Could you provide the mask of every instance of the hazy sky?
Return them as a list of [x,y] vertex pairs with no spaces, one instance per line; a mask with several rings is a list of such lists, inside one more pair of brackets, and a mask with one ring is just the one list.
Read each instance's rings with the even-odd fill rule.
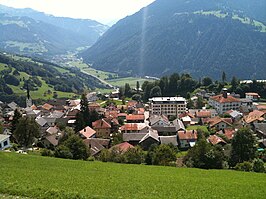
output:
[[93,19],[106,24],[107,23],[118,20],[134,13],[155,0],[0,0],[0,4],[6,5],[11,7],[20,8],[24,8],[28,7],[40,11],[57,16],[65,16],[75,18],[82,18]]

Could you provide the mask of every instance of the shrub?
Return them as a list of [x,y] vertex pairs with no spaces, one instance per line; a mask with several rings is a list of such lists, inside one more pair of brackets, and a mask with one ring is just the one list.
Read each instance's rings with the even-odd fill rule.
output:
[[46,156],[53,157],[54,156],[54,152],[52,150],[46,149],[42,149],[41,152],[41,156]]
[[57,147],[54,154],[56,158],[57,157],[60,158],[73,159],[73,155],[68,147],[64,146],[65,145],[61,145]]
[[144,156],[145,156],[143,151],[140,147],[136,146],[138,147],[128,149],[123,155],[124,157],[125,163],[132,164],[139,164],[143,163],[145,159]]
[[252,163],[247,161],[246,161],[242,163],[238,163],[235,167],[236,170],[240,171],[244,171],[248,172],[252,171]]
[[91,156],[86,160],[89,161],[95,161],[95,158],[92,156]]
[[260,159],[255,159],[253,162],[253,171],[256,172],[264,173],[265,171],[264,162]]

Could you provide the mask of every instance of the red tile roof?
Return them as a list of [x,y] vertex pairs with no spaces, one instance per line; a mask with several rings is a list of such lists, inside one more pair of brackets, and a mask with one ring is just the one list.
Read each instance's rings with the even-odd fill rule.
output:
[[258,121],[262,121],[264,120],[264,116],[266,113],[263,111],[255,110],[251,112],[248,114],[248,115],[244,117],[245,122],[247,123],[251,123],[258,120]]
[[223,122],[229,125],[233,124],[232,123],[232,119],[230,118],[225,118],[216,117],[209,119],[207,122],[211,127],[216,126],[214,125],[221,123],[219,122]]
[[133,148],[135,147],[127,142],[123,142],[125,143],[118,144],[112,147],[111,148],[111,149],[115,149],[121,152],[125,152],[131,148]]
[[222,96],[224,95],[221,94],[216,96],[211,97],[211,99],[220,103],[225,103],[236,102],[240,102],[240,100],[232,96],[228,95],[226,98]]
[[90,138],[94,135],[95,135],[96,131],[91,128],[88,126],[86,127],[80,131],[78,132],[83,136],[85,136],[83,137],[87,139]]
[[224,129],[220,131],[219,130],[218,134],[222,134],[225,135],[230,141],[232,139],[236,131],[233,129]]
[[226,143],[223,139],[216,135],[210,135],[208,139],[208,140],[212,145],[216,145],[221,143],[222,144],[226,144]]
[[101,119],[99,120],[98,120],[92,123],[93,128],[98,129],[110,129],[111,127],[111,125],[106,121],[104,120],[106,119]]
[[129,101],[127,105],[128,107],[132,107],[137,105],[139,103],[136,101]]
[[249,93],[244,93],[247,95],[260,97],[258,93],[251,92]]
[[211,117],[211,112],[209,111],[200,111],[195,113],[196,117],[201,118],[206,118]]
[[53,106],[47,103],[46,103],[41,107],[46,110],[50,110],[54,107]]
[[144,120],[145,120],[145,116],[143,114],[141,115],[127,115],[126,118],[127,121],[140,121],[141,119],[141,121]]
[[123,131],[139,131],[146,127],[146,124],[142,123],[128,123],[120,127],[120,130]]
[[180,140],[196,140],[197,138],[197,131],[195,130],[188,130],[184,131],[178,131],[178,135]]

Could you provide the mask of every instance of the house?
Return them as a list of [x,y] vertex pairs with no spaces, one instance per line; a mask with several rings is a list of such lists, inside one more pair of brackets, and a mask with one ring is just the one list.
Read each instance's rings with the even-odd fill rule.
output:
[[80,138],[87,139],[95,137],[96,133],[96,131],[91,128],[88,126],[83,129],[79,131],[79,135],[82,137]]
[[216,133],[218,134],[226,136],[227,139],[230,140],[232,139],[236,131],[235,129],[230,128],[227,128],[223,129]]
[[170,136],[159,136],[160,144],[166,144],[164,145],[172,144],[174,146],[178,146],[178,140],[177,135],[174,135]]
[[208,124],[210,128],[214,128],[218,130],[220,130],[231,127],[233,122],[231,118],[226,118],[214,117],[216,118],[212,118],[207,121],[207,125]]
[[178,131],[178,143],[180,148],[183,149],[187,149],[194,146],[197,139],[197,131],[193,130],[188,130],[184,131]]
[[35,120],[39,126],[41,131],[41,132],[45,132],[49,127],[49,126],[46,120],[42,117],[37,117]]
[[256,123],[264,122],[266,119],[266,112],[257,110],[255,110],[251,112],[246,116],[245,115],[244,120],[247,124]]
[[92,156],[96,156],[104,149],[108,149],[110,145],[110,139],[93,138],[88,138],[90,139],[84,139],[83,141],[85,144],[90,150],[90,152]]
[[102,118],[104,119],[100,119],[92,123],[92,126],[93,128],[96,132],[96,137],[99,138],[110,138],[111,133],[116,131],[118,130],[119,122],[118,123],[117,119],[107,118]]
[[211,118],[212,114],[211,111],[204,110],[200,110],[196,112],[195,113],[195,117],[200,118],[198,119],[207,118]]
[[245,95],[247,99],[251,99],[253,101],[258,101],[260,99],[260,95],[258,93],[250,92],[249,93],[245,93]]
[[138,133],[144,129],[146,129],[149,127],[144,123],[128,123],[120,127],[121,132],[124,133]]
[[89,103],[90,102],[94,102],[98,100],[100,98],[97,97],[97,93],[95,92],[91,92],[89,93],[88,93],[86,97]]
[[243,117],[243,113],[240,112],[235,110],[230,110],[226,112],[226,113],[230,115],[231,118],[235,121],[239,120]]
[[7,148],[11,147],[10,140],[10,135],[6,135],[0,134],[0,150],[5,150]]
[[218,145],[218,144],[222,146],[226,145],[227,144],[223,139],[216,135],[210,135],[207,140],[207,141],[213,145]]
[[262,139],[266,139],[266,123],[254,123],[254,129],[258,138]]
[[227,90],[228,89],[223,89],[223,90],[222,94],[214,96],[209,99],[209,105],[213,107],[218,113],[219,114],[224,114],[226,111],[231,110],[238,110],[241,105],[241,101],[238,99],[230,95],[228,95]]
[[168,120],[167,116],[163,115],[151,115],[149,118],[149,125],[152,126],[164,126],[169,124],[169,120]]
[[124,133],[123,136],[123,141],[126,142],[127,142],[134,146],[138,145],[139,143],[142,139],[147,133],[145,132],[143,133]]
[[131,148],[133,148],[135,147],[127,142],[123,142],[123,143],[118,144],[110,148],[109,150],[115,150],[121,153],[125,153],[127,151]]
[[52,148],[56,147],[59,143],[60,138],[62,138],[64,134],[63,135],[63,131],[62,133],[59,128],[55,127],[49,127],[45,132],[42,137],[41,142],[46,148]]
[[159,136],[157,131],[151,128],[150,127],[147,131],[146,135],[139,141],[140,144],[144,150],[148,150],[151,145],[154,144],[159,144],[160,140],[159,141]]
[[99,111],[101,107],[100,108],[100,104],[93,102],[94,103],[89,103],[88,107],[90,111],[93,111],[94,110],[98,112]]
[[126,118],[127,123],[144,123],[145,122],[145,118],[144,114],[140,115],[130,114],[131,115],[127,115]]

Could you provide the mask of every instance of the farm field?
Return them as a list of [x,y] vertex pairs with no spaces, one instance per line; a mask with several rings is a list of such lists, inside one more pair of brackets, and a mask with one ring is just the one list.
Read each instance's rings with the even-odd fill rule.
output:
[[110,163],[78,161],[68,160],[37,156],[0,152],[0,172],[5,175],[0,180],[0,196],[20,196],[32,198],[242,198],[257,198],[255,199],[265,198],[266,192],[266,174],[253,173],[222,170],[206,170],[140,165],[130,165]]

